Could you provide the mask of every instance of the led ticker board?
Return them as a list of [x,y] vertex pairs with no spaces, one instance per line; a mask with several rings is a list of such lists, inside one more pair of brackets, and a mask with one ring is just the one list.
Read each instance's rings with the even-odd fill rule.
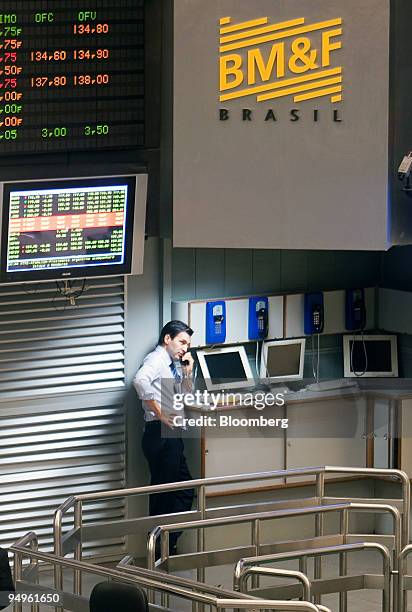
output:
[[133,247],[133,226],[136,190],[136,176],[92,178],[7,184],[3,185],[3,209],[1,275],[3,281],[26,281],[53,278],[73,278],[94,275],[130,273]]
[[144,23],[143,0],[0,0],[0,154],[53,152],[113,148],[144,147]]

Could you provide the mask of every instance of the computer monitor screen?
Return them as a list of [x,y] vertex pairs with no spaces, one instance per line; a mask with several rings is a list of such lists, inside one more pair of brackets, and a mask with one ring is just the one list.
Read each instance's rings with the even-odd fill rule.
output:
[[268,379],[276,381],[298,380],[303,378],[304,355],[305,349],[305,339],[292,339],[294,340],[271,341],[263,343],[260,373],[261,379]]
[[397,337],[393,335],[369,335],[359,336],[347,335],[343,337],[344,359],[344,377],[360,376],[371,377],[398,377],[397,341]]
[[[131,272],[135,213],[137,219],[142,216],[135,210],[138,176],[105,177],[25,182],[3,184],[2,246],[1,275],[2,282],[12,282],[54,279],[61,279],[111,274],[126,274]],[[144,240],[144,214],[140,234]]]
[[245,387],[253,387],[255,383],[252,371],[244,347],[223,347],[218,349],[206,350],[198,350],[197,355],[207,389],[210,390],[233,389]]

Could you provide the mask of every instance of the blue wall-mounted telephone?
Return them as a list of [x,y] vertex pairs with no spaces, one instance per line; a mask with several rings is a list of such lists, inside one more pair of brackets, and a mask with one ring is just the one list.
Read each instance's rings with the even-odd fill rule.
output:
[[226,310],[224,301],[206,302],[206,344],[214,344],[223,343],[226,338]]
[[349,331],[354,331],[363,330],[366,325],[366,310],[364,289],[356,289],[352,290],[347,290],[345,298],[345,328]]
[[250,297],[249,302],[248,336],[250,340],[260,340],[266,338],[268,333],[268,323],[269,303],[267,297]]
[[324,328],[324,301],[322,292],[306,293],[304,299],[304,334],[310,335],[322,333]]

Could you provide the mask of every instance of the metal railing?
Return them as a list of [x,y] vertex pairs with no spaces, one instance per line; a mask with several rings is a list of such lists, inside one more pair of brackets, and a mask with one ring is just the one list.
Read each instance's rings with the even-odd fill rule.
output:
[[[263,565],[289,560],[299,560],[300,570],[295,577],[303,582],[302,576],[306,579],[303,590],[305,600],[311,601],[314,594],[339,593],[339,612],[347,612],[347,592],[353,590],[378,588],[382,589],[382,612],[390,612],[391,600],[391,580],[392,574],[390,553],[386,547],[376,543],[363,542],[362,543],[323,547],[321,548],[245,558],[241,560],[236,564],[233,583],[234,590],[255,595],[261,597],[275,597],[288,598],[302,595],[294,585],[291,589],[290,585],[280,587],[248,590],[247,583],[249,577],[258,575],[273,576],[277,577],[283,570],[273,568],[261,567]],[[360,576],[353,575],[347,576],[347,566],[346,562],[348,553],[373,549],[378,552],[382,559],[382,575],[376,575],[364,574]],[[339,577],[312,581],[307,577],[307,557],[316,557],[339,554],[340,561],[339,568]]]
[[[271,552],[287,552],[294,551],[298,548],[297,544],[303,545],[308,544],[310,548],[321,545],[344,544],[351,538],[364,538],[364,535],[350,534],[348,530],[348,524],[349,514],[354,512],[387,513],[392,515],[393,523],[393,536],[389,536],[389,541],[393,542],[394,554],[394,569],[397,570],[397,562],[401,549],[401,516],[398,509],[387,504],[346,503],[342,504],[285,510],[251,514],[162,525],[157,526],[149,535],[147,547],[149,569],[170,569],[179,570],[227,564],[251,550],[255,556],[261,555],[265,548],[272,548]],[[214,527],[251,523],[251,546],[181,554],[170,557],[169,552],[169,534],[173,531],[197,530]],[[279,542],[266,544],[261,543],[261,523],[270,520],[312,515],[322,516],[335,512],[340,512],[341,533],[336,536],[317,536],[308,540]],[[160,539],[160,561],[155,560],[156,541]],[[374,535],[375,539],[379,539],[380,535]]]
[[[287,569],[261,567],[257,565],[251,565],[242,569],[239,582],[239,588],[234,590],[247,593],[248,592],[247,583],[249,577],[256,577],[287,578],[293,579],[299,582],[301,586],[302,594],[304,600],[311,601],[312,597],[312,584],[307,575],[302,572],[294,570],[285,570]],[[260,559],[260,557],[256,557],[256,559]]]
[[[220,587],[216,587],[202,582],[195,581],[191,579],[162,572],[161,577],[162,582],[166,584],[174,584],[182,586],[190,586],[193,590],[197,590],[211,594],[224,593],[226,590]],[[153,577],[154,574],[159,578],[159,573],[149,569],[134,565],[134,559],[132,555],[127,555],[116,565],[116,569],[131,575],[143,577]],[[230,594],[228,590],[226,594]]]
[[[189,587],[195,591],[197,591],[213,595],[220,595],[224,594],[233,596],[233,592],[222,588],[209,585],[203,582],[194,581],[194,580],[178,576],[162,573],[162,582],[169,584],[173,584],[185,587],[191,586]],[[117,564],[116,568],[118,570],[134,576],[148,577],[153,576],[153,570],[151,570],[134,565],[134,559],[132,555],[127,555]],[[168,605],[168,597],[162,595],[161,600],[162,605],[164,606]]]
[[[327,466],[274,471],[209,478],[159,485],[120,489],[71,496],[56,510],[54,518],[54,551],[57,556],[64,556],[69,553],[73,553],[76,560],[82,560],[82,544],[85,539],[108,538],[146,532],[167,519],[175,523],[179,521],[183,522],[191,517],[204,519],[208,516],[227,516],[236,513],[245,514],[257,505],[263,508],[289,508],[328,504],[336,502],[355,502],[360,499],[370,503],[375,503],[375,499],[356,498],[333,498],[325,495],[325,474],[334,474],[396,480],[402,486],[402,497],[389,502],[393,505],[400,506],[402,513],[401,541],[403,546],[409,544],[410,490],[410,484],[407,474],[401,470]],[[189,488],[197,489],[197,509],[186,513],[146,517],[83,525],[83,506],[89,502],[139,495],[145,496]],[[283,481],[287,478],[304,477],[315,476],[316,497],[265,502],[215,508],[207,508],[206,488],[232,484],[250,484],[250,491],[242,491],[242,494],[256,493],[253,487],[257,481],[279,480]],[[74,511],[74,526],[63,535],[62,525],[63,520],[72,508]],[[76,570],[74,574],[74,592],[81,595],[81,574]],[[316,517],[316,535],[320,537],[323,533],[323,517],[320,512]],[[200,529],[197,535],[197,551],[204,551],[204,532]],[[321,575],[320,558],[315,561],[315,574],[318,579]],[[62,585],[62,575],[60,567],[56,567],[56,583]],[[203,579],[202,568],[198,573],[198,579]]]
[[[280,577],[288,577],[293,578],[301,582],[303,589],[303,600],[310,601],[310,582],[305,575],[291,570],[275,569],[270,568],[269,571],[274,574]],[[134,558],[128,554],[115,568],[135,576],[144,576],[147,570],[138,566],[134,565]],[[221,591],[221,588],[207,585],[197,582],[191,584],[196,584],[203,591],[206,587],[208,593],[215,594],[217,590]],[[162,580],[168,581],[170,578],[170,574],[162,574]],[[186,583],[187,579],[183,578],[178,578],[183,587]],[[263,574],[268,568],[255,568],[259,570],[261,569]],[[173,575],[173,579],[177,578]]]
[[[199,585],[186,579],[185,586],[171,580],[166,583],[158,572],[150,572],[145,569],[145,575],[133,575],[114,569],[106,569],[101,566],[85,562],[61,558],[49,553],[42,553],[36,550],[37,540],[36,534],[30,532],[13,545],[10,549],[14,556],[15,577],[17,592],[22,588],[29,587],[36,590],[38,594],[52,592],[59,597],[62,604],[61,608],[74,612],[88,612],[89,608],[88,598],[48,587],[43,587],[39,585],[32,569],[41,562],[69,569],[75,569],[82,573],[88,573],[104,577],[109,580],[115,580],[154,590],[208,606],[217,612],[235,608],[242,610],[262,610],[324,612],[332,612],[324,606],[317,606],[309,602],[297,602],[263,599],[214,588],[215,593],[211,594],[199,591]],[[23,558],[31,559],[29,567],[23,567]],[[14,608],[15,612],[22,612],[22,605],[17,603]],[[36,604],[31,604],[32,612],[39,609]],[[54,604],[45,604],[55,608],[60,609]],[[164,612],[168,611],[163,607]]]
[[408,544],[408,545],[404,547],[400,554],[399,559],[399,571],[398,590],[398,594],[399,610],[407,610],[407,595],[408,591],[412,590],[412,575],[408,575],[407,565],[407,561],[412,552],[412,544]]
[[241,573],[239,586],[238,591],[248,593],[247,584],[249,577],[291,578],[299,582],[301,586],[302,595],[304,600],[311,601],[312,597],[312,584],[307,575],[302,572],[294,570],[285,570],[287,569],[261,567],[257,565],[251,565],[244,568]]

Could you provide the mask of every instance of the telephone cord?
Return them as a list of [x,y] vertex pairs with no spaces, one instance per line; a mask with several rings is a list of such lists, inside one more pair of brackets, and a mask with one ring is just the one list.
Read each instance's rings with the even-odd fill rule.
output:
[[354,370],[353,363],[353,354],[355,343],[355,336],[353,340],[352,339],[350,354],[350,370],[354,375],[356,377],[360,377],[364,376],[368,368],[368,361],[366,345],[363,328],[361,328],[360,333],[363,347],[364,355],[364,360],[365,366],[363,372],[358,372]]

